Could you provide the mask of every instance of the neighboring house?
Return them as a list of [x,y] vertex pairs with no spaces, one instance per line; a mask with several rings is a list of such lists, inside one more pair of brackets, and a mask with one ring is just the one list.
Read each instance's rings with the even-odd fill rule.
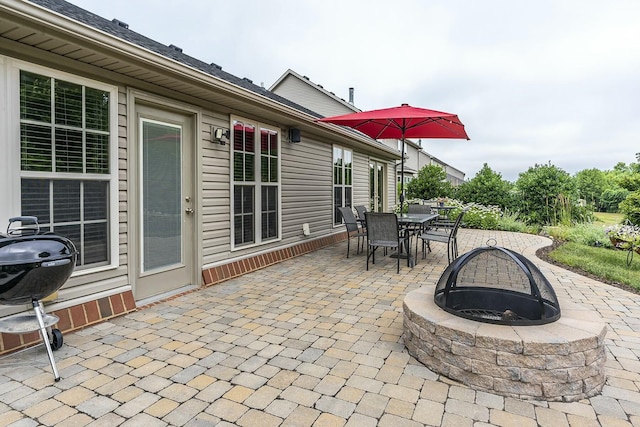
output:
[[446,180],[454,186],[458,186],[464,182],[465,178],[465,173],[456,168],[427,153],[421,150],[419,153],[418,170],[427,165],[437,165],[441,167],[446,173]]
[[[439,165],[447,174],[446,180],[454,186],[457,186],[464,182],[465,177],[465,173],[454,167],[440,160],[423,150],[420,139],[417,144],[414,140],[408,139],[405,142],[404,184],[406,184],[416,177],[418,173],[424,166],[431,165]],[[390,147],[395,147],[401,152],[402,141],[398,140],[381,140]],[[402,165],[398,159],[396,167],[397,184],[400,183],[402,175]]]
[[[389,211],[396,202],[395,181],[395,163],[379,156],[356,156],[354,160],[354,181],[361,183],[366,183],[366,186],[357,185],[354,189],[352,204],[343,204],[347,206],[366,205],[371,211]],[[353,105],[354,92],[353,88],[349,88],[349,98],[348,102],[319,85],[312,82],[307,76],[303,76],[289,69],[268,89],[273,92],[319,113],[326,117],[353,113],[362,111]],[[334,221],[340,224],[341,218],[337,211],[339,200],[337,199],[333,202],[336,209],[334,213]],[[341,154],[338,147],[334,152],[334,164],[341,161]],[[383,141],[375,142],[381,147],[389,146]],[[334,185],[339,183],[334,177]]]
[[[421,147],[412,140],[406,138],[404,146],[404,167],[399,159],[396,163],[396,181],[398,185],[403,179],[406,189],[406,184],[416,177],[419,171],[425,164],[421,164],[421,158],[427,153],[421,151]],[[402,140],[388,140],[388,146],[397,146],[398,151],[402,150]],[[403,173],[403,168],[404,170],[404,176]]]
[[[0,0],[0,141],[4,154],[1,158],[0,223],[18,215],[37,215],[43,228],[72,238],[80,252],[75,272],[46,310],[60,316],[59,329],[69,331],[121,314],[170,295],[210,285],[344,239],[344,228],[335,222],[334,206],[367,200],[371,159],[385,167],[400,158],[397,151],[349,129],[315,122],[322,114],[229,73],[184,54],[179,47],[162,45],[131,30],[120,20],[109,21],[61,0]],[[37,334],[13,335],[0,334],[0,354],[37,342]],[[0,306],[0,318],[23,311],[29,307]],[[386,177],[380,182],[384,193],[393,193]]]
[[436,164],[442,167],[445,171],[447,175],[446,180],[454,186],[459,186],[464,182],[465,178],[465,173],[445,163],[434,157],[431,157],[431,164]]
[[348,102],[329,91],[321,85],[312,83],[308,77],[300,75],[289,68],[269,89],[271,91],[308,108],[326,117],[338,115],[348,114],[362,111],[354,106],[354,88],[349,88],[349,98]]

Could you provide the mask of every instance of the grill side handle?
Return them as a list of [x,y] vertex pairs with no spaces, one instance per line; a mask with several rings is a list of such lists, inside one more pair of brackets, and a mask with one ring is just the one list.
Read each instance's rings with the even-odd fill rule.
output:
[[69,264],[71,261],[69,258],[67,258],[63,259],[50,261],[46,261],[41,263],[41,267],[57,267]]
[[[7,235],[15,236],[16,235],[26,235],[39,234],[40,230],[38,222],[38,218],[34,216],[20,216],[16,217],[9,218],[9,223],[7,227]],[[21,225],[19,226],[14,226],[13,224],[20,221]]]

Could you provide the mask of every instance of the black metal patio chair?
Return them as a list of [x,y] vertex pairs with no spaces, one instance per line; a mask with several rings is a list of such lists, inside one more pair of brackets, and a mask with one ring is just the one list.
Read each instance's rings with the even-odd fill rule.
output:
[[430,242],[438,242],[447,244],[447,249],[448,263],[450,264],[452,260],[458,257],[457,233],[465,212],[463,209],[456,219],[452,227],[439,229],[431,229],[424,232],[418,236],[422,241],[422,253],[423,260],[426,256],[426,247],[431,252]]
[[367,209],[364,205],[358,205],[360,206],[355,206],[355,208],[357,215],[357,221],[361,224],[362,228],[366,230],[366,219],[365,214],[368,210]]
[[[410,234],[400,228],[397,215],[393,213],[382,213],[366,212],[367,234],[367,256],[366,269],[368,270],[370,257],[372,259],[372,263],[375,264],[375,252],[379,247],[388,248],[397,248],[397,273],[399,273],[401,255],[406,255],[407,261],[407,266],[410,266]],[[402,254],[404,248],[407,252]]]
[[347,231],[347,258],[349,258],[350,250],[350,241],[353,236],[357,237],[357,254],[363,251],[364,247],[364,239],[368,236],[365,230],[359,226],[357,221],[351,208],[349,207],[338,207],[340,212]]

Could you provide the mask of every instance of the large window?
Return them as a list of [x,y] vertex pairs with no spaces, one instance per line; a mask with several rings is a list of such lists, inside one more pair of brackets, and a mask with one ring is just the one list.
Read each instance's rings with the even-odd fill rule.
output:
[[279,239],[280,195],[279,157],[279,132],[266,126],[239,120],[233,120],[233,215],[234,247],[240,247]]
[[111,263],[110,214],[110,191],[113,165],[110,156],[112,92],[42,74],[21,70],[19,74],[20,120],[21,215],[37,216],[41,228],[71,238],[79,252],[77,267],[93,267]]
[[353,172],[352,151],[339,147],[333,147],[333,193],[334,215],[334,225],[341,224],[342,219],[338,209],[340,207],[352,207],[352,188]]

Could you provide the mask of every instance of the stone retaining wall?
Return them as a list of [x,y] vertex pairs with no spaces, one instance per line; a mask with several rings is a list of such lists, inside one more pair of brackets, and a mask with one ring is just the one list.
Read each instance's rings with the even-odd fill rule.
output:
[[478,322],[458,317],[439,308],[433,300],[435,286],[426,286],[407,294],[404,301],[404,342],[410,354],[435,372],[465,384],[475,389],[512,397],[552,401],[575,401],[600,393],[605,381],[604,368],[606,357],[604,342],[606,327],[605,323],[593,321],[591,313],[572,304],[561,305],[562,315],[558,321],[546,325],[526,326],[509,326]]

